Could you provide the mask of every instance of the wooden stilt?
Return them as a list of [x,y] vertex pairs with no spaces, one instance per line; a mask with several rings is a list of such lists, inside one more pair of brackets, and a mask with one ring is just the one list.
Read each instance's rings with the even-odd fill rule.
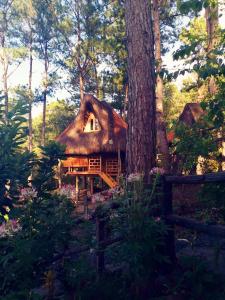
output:
[[122,168],[121,163],[121,158],[120,143],[118,146],[118,170],[117,179],[117,183],[119,183],[119,179],[121,175]]
[[61,160],[59,160],[58,167],[58,186],[60,190],[62,186],[62,176],[61,178],[62,172],[62,164]]
[[90,192],[92,196],[94,192],[94,178],[92,177],[90,177]]
[[75,185],[76,199],[76,203],[78,201],[79,195],[79,176],[76,176],[75,179]]

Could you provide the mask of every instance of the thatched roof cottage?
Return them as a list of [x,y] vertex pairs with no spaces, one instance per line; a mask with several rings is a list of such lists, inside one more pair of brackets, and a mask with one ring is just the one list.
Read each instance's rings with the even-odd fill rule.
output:
[[99,177],[110,187],[115,187],[117,184],[119,175],[124,171],[125,165],[126,136],[127,124],[115,111],[109,104],[104,101],[100,101],[93,96],[88,94],[84,98],[83,102],[81,104],[78,114],[73,122],[55,139],[60,143],[66,146],[65,155],[66,153],[66,160],[62,161],[62,167],[63,173],[72,176],[81,177],[88,177],[92,182],[94,177]]

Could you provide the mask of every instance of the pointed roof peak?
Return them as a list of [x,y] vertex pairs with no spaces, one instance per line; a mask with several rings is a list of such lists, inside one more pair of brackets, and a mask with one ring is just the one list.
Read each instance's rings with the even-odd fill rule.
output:
[[[125,151],[126,145],[126,134],[127,124],[115,111],[106,101],[100,101],[91,94],[85,94],[84,98],[82,102],[78,113],[75,119],[56,139],[59,142],[66,145],[66,154],[83,155],[87,155],[95,153],[111,152],[117,152],[119,147],[121,151]],[[87,113],[91,112],[94,114],[98,121],[100,125],[101,130],[98,131],[86,132],[84,130],[87,120]]]

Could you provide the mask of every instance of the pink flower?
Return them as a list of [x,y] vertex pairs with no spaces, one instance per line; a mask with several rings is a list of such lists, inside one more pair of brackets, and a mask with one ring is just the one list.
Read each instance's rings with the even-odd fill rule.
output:
[[150,175],[156,175],[154,174],[164,175],[165,174],[165,170],[162,168],[156,167],[154,168],[150,171]]
[[76,191],[74,186],[70,184],[66,185],[63,185],[59,191],[58,190],[58,194],[61,196],[64,196],[68,198],[74,198],[76,195]]
[[139,173],[132,173],[128,176],[127,181],[130,182],[136,182],[144,180],[143,179],[143,174]]
[[0,227],[0,238],[10,236],[12,236],[19,231],[23,229],[22,228],[19,223],[18,220],[13,219],[11,220],[10,220],[6,223],[1,224]]
[[155,220],[156,222],[160,222],[161,220],[161,218],[160,217],[156,217]]
[[37,197],[37,192],[34,188],[30,188],[31,187],[27,188],[22,188],[20,191],[19,201],[21,202],[30,201]]

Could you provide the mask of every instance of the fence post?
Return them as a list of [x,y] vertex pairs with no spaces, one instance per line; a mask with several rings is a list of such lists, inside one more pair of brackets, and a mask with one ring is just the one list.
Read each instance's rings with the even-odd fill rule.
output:
[[101,275],[103,272],[105,268],[104,250],[105,250],[103,246],[102,247],[102,243],[105,239],[105,227],[106,221],[105,219],[101,219],[97,217],[96,222],[96,231],[97,249],[96,255],[97,271],[98,275]]
[[168,228],[168,232],[166,238],[166,248],[167,254],[169,257],[172,263],[176,262],[176,258],[175,241],[175,234],[174,225],[169,224],[167,218],[167,216],[172,214],[173,212],[173,200],[172,183],[166,181],[166,176],[164,176],[163,179],[163,197],[162,208],[163,218]]

